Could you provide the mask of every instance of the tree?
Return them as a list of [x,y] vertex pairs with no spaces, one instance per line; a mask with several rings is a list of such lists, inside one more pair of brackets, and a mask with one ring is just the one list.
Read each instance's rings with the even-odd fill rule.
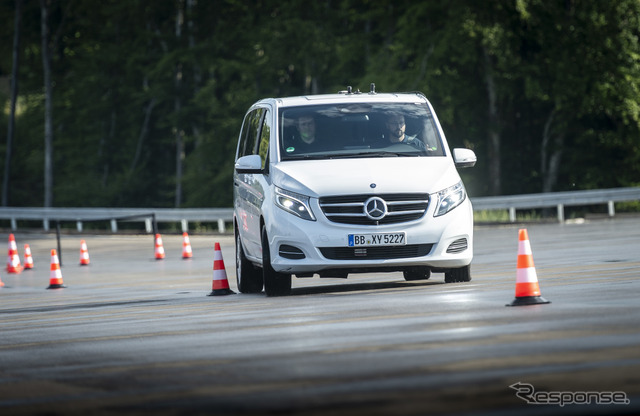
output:
[[[231,205],[233,163],[238,131],[247,108],[262,97],[336,92],[350,85],[365,91],[373,81],[379,92],[421,90],[434,105],[451,147],[472,147],[480,157],[476,169],[461,172],[471,195],[535,192],[638,184],[640,173],[640,49],[640,6],[637,0],[606,2],[594,0],[529,0],[480,2],[469,0],[417,2],[408,0],[287,2],[264,0],[254,2],[177,0],[161,2],[150,0],[108,0],[98,3],[82,0],[22,2],[22,26],[18,58],[12,59],[10,42],[0,43],[0,79],[21,79],[14,125],[10,130],[21,139],[6,142],[3,168],[6,199],[15,205],[108,206],[227,206]],[[0,3],[0,13],[16,15],[18,3],[10,5]],[[7,24],[0,31],[8,39],[18,26]]]
[[[547,192],[555,189],[562,171],[562,160],[567,151],[582,153],[586,148],[590,154],[597,145],[594,141],[593,131],[619,131],[619,125],[630,125],[637,131],[640,119],[637,105],[639,86],[638,59],[639,55],[638,40],[640,4],[636,1],[601,2],[595,1],[554,3],[533,0],[522,3],[521,15],[525,30],[522,36],[529,41],[531,46],[524,66],[523,77],[526,83],[525,95],[544,115],[544,122],[540,129],[540,174],[542,182],[542,191]],[[584,182],[580,187],[591,187]],[[604,169],[604,164],[598,163]]]
[[45,155],[44,162],[44,182],[45,186],[44,197],[44,207],[51,207],[53,202],[53,116],[52,112],[53,104],[51,74],[51,65],[50,32],[49,22],[50,0],[40,0],[41,14],[42,57],[43,65],[45,102],[44,123],[44,129]]
[[12,56],[11,91],[10,104],[10,111],[8,125],[6,153],[2,192],[2,206],[7,206],[8,202],[9,186],[9,180],[11,171],[10,167],[11,163],[13,143],[15,128],[15,118],[18,89],[19,55],[20,41],[22,10],[22,0],[16,0],[16,4],[14,24],[14,38]]

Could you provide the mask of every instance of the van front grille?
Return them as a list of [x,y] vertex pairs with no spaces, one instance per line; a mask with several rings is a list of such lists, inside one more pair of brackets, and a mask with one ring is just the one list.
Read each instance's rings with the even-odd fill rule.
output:
[[[423,217],[429,205],[429,194],[383,194],[379,195],[369,194],[361,195],[331,196],[320,198],[319,202],[322,210],[327,219],[333,222],[345,224],[362,225],[375,225],[394,224],[417,220]],[[387,214],[382,218],[378,220],[372,219],[367,216],[365,212],[365,204],[368,199],[374,197],[380,198],[385,202],[387,209]]]

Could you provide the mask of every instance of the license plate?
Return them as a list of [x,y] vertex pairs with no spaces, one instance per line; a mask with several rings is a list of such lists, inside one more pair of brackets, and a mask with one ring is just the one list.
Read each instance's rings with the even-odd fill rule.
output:
[[391,246],[404,245],[406,244],[405,233],[377,233],[373,234],[348,234],[348,247],[385,246]]

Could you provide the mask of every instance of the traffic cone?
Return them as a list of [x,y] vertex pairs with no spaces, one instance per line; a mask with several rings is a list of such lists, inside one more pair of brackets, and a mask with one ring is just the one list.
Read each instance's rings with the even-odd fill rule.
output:
[[165,255],[165,251],[164,251],[162,239],[160,234],[155,234],[155,259],[157,260],[164,259]]
[[24,269],[32,269],[34,268],[34,264],[31,252],[30,247],[28,244],[24,244],[24,260],[25,262]]
[[183,232],[183,242],[182,257],[183,259],[187,259],[192,258],[192,249],[190,243],[189,237],[187,232]]
[[90,264],[90,260],[87,247],[85,240],[81,240],[80,245],[81,245],[80,250],[80,265],[88,265]]
[[540,291],[536,271],[534,265],[528,234],[526,229],[519,229],[519,236],[516,282],[515,298],[512,303],[505,306],[517,306],[537,304],[546,304],[550,302],[543,298]]
[[50,280],[50,285],[46,288],[48,289],[66,288],[64,287],[58,256],[56,250],[52,248],[51,253]]
[[18,254],[16,242],[13,234],[9,234],[9,245],[8,256],[7,273],[13,273],[17,274],[22,272],[23,268],[22,268]]
[[220,244],[216,242],[215,245],[214,258],[213,271],[212,292],[207,296],[219,296],[232,294],[236,293],[230,289],[227,277],[223,259],[220,247]]
[[0,288],[5,286],[4,282],[1,280],[1,277],[0,280]]

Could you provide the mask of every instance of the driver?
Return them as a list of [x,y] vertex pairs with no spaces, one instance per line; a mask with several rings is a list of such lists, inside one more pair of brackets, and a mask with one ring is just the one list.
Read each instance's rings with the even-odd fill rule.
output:
[[385,122],[386,130],[384,137],[387,145],[398,143],[404,143],[412,146],[418,149],[426,151],[426,146],[423,141],[413,136],[405,135],[406,126],[405,119],[402,114],[393,113],[388,115]]

